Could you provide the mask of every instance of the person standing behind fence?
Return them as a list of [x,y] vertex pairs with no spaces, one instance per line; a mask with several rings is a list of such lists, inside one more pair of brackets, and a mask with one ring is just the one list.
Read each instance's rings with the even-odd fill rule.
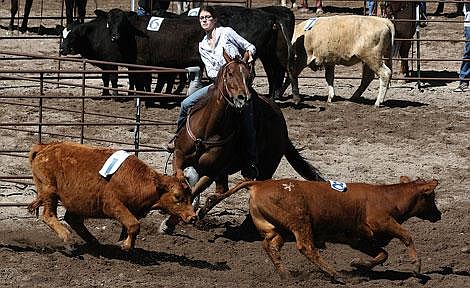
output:
[[[315,2],[316,10],[316,14],[319,15],[323,14],[323,4],[321,0],[316,0]],[[301,7],[300,10],[304,12],[308,12],[309,11],[308,4],[308,0],[302,0],[299,6]]]
[[[463,5],[464,21],[465,19],[464,26],[464,32],[466,43],[465,41],[464,49],[463,60],[461,64],[460,73],[459,72],[460,83],[458,87],[453,92],[466,92],[469,87],[470,67],[470,8],[470,3],[466,3]],[[469,61],[464,61],[468,59]]]

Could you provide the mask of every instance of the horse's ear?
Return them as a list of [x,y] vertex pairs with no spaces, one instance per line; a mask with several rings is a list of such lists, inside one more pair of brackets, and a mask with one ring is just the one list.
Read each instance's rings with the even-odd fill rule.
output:
[[223,49],[223,54],[224,58],[228,64],[230,62],[233,60],[230,56],[226,51],[227,50]]

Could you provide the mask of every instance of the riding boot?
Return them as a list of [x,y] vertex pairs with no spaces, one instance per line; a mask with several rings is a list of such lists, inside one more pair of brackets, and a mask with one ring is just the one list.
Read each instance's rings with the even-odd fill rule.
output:
[[242,117],[242,128],[247,155],[247,162],[241,172],[242,176],[248,179],[254,179],[258,178],[259,174],[258,166],[258,161],[256,137],[256,130],[254,121],[253,100],[251,100],[244,109]]

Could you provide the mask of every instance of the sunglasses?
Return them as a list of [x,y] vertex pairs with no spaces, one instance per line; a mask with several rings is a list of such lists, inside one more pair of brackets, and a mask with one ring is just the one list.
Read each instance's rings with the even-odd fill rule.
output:
[[200,21],[207,20],[211,20],[213,17],[211,15],[208,15],[204,16],[200,16],[199,19]]

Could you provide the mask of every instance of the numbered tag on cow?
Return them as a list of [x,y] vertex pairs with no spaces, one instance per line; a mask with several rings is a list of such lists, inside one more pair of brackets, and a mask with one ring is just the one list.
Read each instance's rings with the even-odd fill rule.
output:
[[121,165],[131,154],[123,150],[118,150],[109,157],[99,172],[100,175],[106,178],[110,175],[114,174]]
[[148,24],[147,29],[147,30],[152,31],[159,31],[161,24],[164,19],[165,18],[157,17],[151,17]]
[[304,27],[304,31],[308,31],[311,30],[318,20],[318,18],[314,17],[313,18],[309,18],[308,21],[307,19]]
[[341,192],[346,192],[347,188],[347,187],[346,183],[342,182],[329,180],[330,184],[330,187],[335,190]]
[[199,8],[194,8],[188,11],[188,16],[198,16],[199,14],[199,12],[200,8],[198,7]]

